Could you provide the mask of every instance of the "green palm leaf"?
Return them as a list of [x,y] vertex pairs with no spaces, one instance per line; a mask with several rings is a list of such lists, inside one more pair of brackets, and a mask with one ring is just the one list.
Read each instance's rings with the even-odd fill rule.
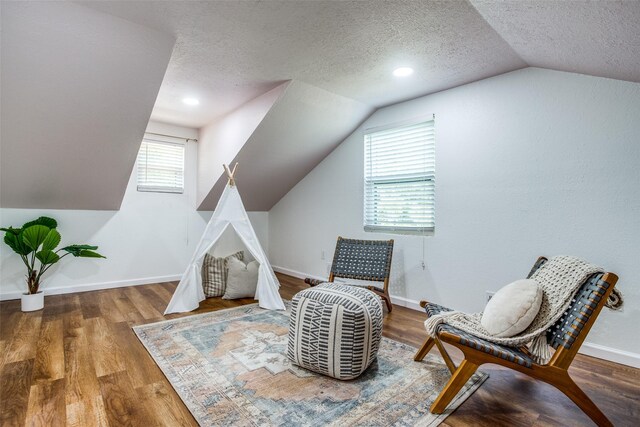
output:
[[59,261],[60,257],[54,252],[50,250],[43,250],[36,253],[36,258],[44,265],[53,264]]
[[51,251],[55,249],[61,240],[61,236],[59,232],[55,229],[51,229],[44,240],[42,244],[42,251]]
[[18,235],[22,230],[22,228],[16,228],[10,227],[8,228],[0,228],[0,231],[5,231],[3,232],[10,233],[16,235]]
[[27,255],[33,251],[23,243],[22,236],[18,234],[17,235],[9,232],[7,232],[4,238],[4,242],[13,250],[20,255]]
[[22,239],[25,244],[30,248],[37,251],[38,247],[43,243],[46,237],[50,230],[49,228],[43,225],[33,225],[29,227],[22,230]]
[[80,257],[95,258],[107,258],[102,255],[96,252],[89,250],[82,250],[78,256]]
[[80,253],[84,250],[95,250],[99,248],[97,246],[85,245],[70,245],[61,249],[71,254],[76,257],[80,256]]
[[28,222],[23,225],[22,229],[25,229],[31,226],[36,225],[42,225],[51,229],[53,229],[57,228],[57,222],[54,218],[46,217],[42,216],[35,220]]

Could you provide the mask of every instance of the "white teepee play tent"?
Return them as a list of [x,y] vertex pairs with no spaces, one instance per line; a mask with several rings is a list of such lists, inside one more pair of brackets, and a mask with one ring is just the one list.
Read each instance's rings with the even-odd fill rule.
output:
[[259,264],[258,280],[255,297],[259,302],[259,306],[266,309],[286,309],[279,293],[279,283],[253,229],[234,181],[234,176],[237,167],[237,163],[232,171],[224,164],[229,180],[222,194],[212,217],[207,225],[193,257],[181,279],[170,302],[165,310],[165,314],[190,311],[197,309],[200,302],[206,298],[202,286],[201,268],[204,257],[219,239],[229,226],[233,227],[238,236],[248,250]]

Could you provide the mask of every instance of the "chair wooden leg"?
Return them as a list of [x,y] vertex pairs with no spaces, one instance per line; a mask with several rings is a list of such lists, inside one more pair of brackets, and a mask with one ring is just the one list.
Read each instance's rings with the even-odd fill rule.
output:
[[435,343],[435,340],[431,337],[429,336],[422,346],[415,355],[414,357],[414,361],[422,361],[424,358],[429,352]]
[[573,380],[572,380],[567,373],[566,377],[557,382],[552,384],[561,391],[568,397],[587,415],[599,426],[613,427],[614,426],[595,404]]
[[436,338],[435,341],[436,346],[437,345],[438,349],[440,352],[445,363],[452,374],[454,374],[457,368],[454,363],[450,356],[444,347],[440,339]]
[[430,412],[436,414],[442,414],[451,401],[477,369],[478,365],[466,359],[465,358],[448,382],[440,394],[431,406]]
[[382,290],[373,286],[368,286],[367,288],[372,291],[373,291],[382,299],[383,299],[387,307],[389,314],[392,310],[392,305],[390,296],[386,290]]
[[392,305],[390,297],[388,294],[383,294],[383,298],[384,298],[389,314],[392,310]]

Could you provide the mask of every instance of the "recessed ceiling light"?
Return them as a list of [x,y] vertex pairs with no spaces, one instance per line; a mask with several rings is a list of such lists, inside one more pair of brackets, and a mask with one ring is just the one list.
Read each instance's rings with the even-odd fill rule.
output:
[[393,71],[393,75],[397,77],[405,77],[410,75],[413,74],[414,70],[412,68],[408,67],[399,67]]
[[195,98],[187,97],[182,100],[184,104],[192,106],[199,105],[199,100]]

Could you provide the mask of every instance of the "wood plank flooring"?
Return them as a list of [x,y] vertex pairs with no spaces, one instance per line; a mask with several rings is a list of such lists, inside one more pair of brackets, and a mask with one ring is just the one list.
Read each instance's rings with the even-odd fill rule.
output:
[[[131,326],[194,314],[162,315],[177,283],[148,285],[46,297],[44,311],[22,314],[19,301],[0,302],[0,426],[194,426],[196,422],[132,331]],[[479,368],[490,374],[489,380],[444,422],[444,426],[579,426],[592,425],[590,420],[567,398],[552,387],[511,371],[491,365]],[[580,355],[569,370],[575,380],[617,426],[638,426],[640,418],[640,370]],[[423,325],[425,314],[399,307],[385,317],[384,335],[415,346],[420,346],[425,336]],[[205,300],[195,314],[252,303],[250,299],[230,301],[218,299]],[[288,299],[305,286],[302,281],[285,275],[278,275],[282,284],[281,294]]]

